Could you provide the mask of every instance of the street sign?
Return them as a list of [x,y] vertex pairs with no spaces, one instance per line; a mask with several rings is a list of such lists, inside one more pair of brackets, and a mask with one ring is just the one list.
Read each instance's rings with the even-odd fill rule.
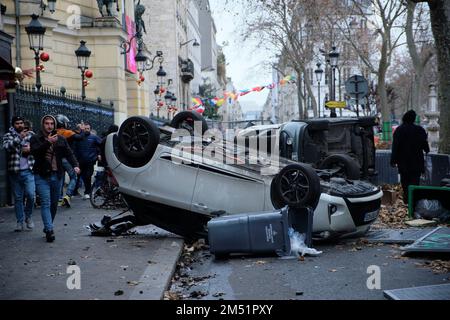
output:
[[345,101],[330,101],[326,102],[325,106],[329,108],[345,108],[347,104],[346,103]]
[[345,86],[347,94],[354,98],[358,100],[364,97],[369,93],[369,89],[367,80],[362,76],[360,75],[353,75],[346,81]]

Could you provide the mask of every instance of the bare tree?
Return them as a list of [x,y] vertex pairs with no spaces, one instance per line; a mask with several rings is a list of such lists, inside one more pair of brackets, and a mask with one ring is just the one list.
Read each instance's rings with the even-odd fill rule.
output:
[[[307,69],[309,65],[315,58],[315,47],[319,43],[323,43],[323,12],[333,2],[329,0],[314,1],[306,0],[268,0],[264,1],[260,0],[242,2],[246,9],[246,29],[243,35],[245,40],[250,38],[258,40],[260,45],[273,52],[281,53],[284,61],[283,67],[290,68],[295,71],[297,78],[298,111],[301,119],[306,114],[304,104],[307,96],[311,97],[314,115],[318,116],[317,102],[315,98],[311,84],[313,80]],[[302,84],[304,84],[306,93],[302,90]],[[303,77],[304,81],[300,81]]]
[[431,24],[435,42],[438,62],[439,84],[439,94],[440,118],[440,137],[439,150],[441,153],[450,154],[450,69],[450,1],[446,0],[411,0],[416,3],[423,2],[427,2],[430,9]]
[[[365,64],[372,74],[376,75],[378,84],[377,87],[377,94],[383,120],[383,141],[391,141],[391,135],[390,110],[388,104],[388,95],[386,87],[387,72],[391,64],[394,51],[401,45],[400,41],[404,33],[404,30],[399,23],[406,12],[406,7],[402,1],[394,0],[368,0],[364,1],[354,0],[349,0],[350,5],[343,6],[341,0],[336,0],[336,7],[340,14],[334,16],[337,18],[341,18],[336,24],[339,29],[358,55],[361,61]],[[373,35],[377,37],[378,53],[378,60],[370,50],[369,46],[375,42],[370,38],[363,42],[360,34],[354,32],[348,17],[350,9],[350,15],[357,15],[366,18],[369,25],[369,29],[376,30]]]
[[413,84],[411,94],[412,109],[419,113],[422,112],[420,108],[423,102],[422,91],[424,84],[424,70],[427,65],[434,54],[432,43],[432,37],[428,30],[429,21],[425,15],[424,6],[420,5],[413,1],[408,0],[407,5],[407,17],[405,29],[406,33],[407,45],[414,69],[413,79]]

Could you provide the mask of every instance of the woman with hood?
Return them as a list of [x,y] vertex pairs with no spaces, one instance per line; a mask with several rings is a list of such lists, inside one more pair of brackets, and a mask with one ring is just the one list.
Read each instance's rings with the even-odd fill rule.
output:
[[41,125],[41,131],[32,137],[30,143],[31,153],[35,158],[35,163],[33,169],[35,177],[36,191],[41,200],[41,214],[44,226],[44,232],[46,235],[47,242],[53,242],[55,239],[53,227],[53,223],[57,210],[60,191],[60,185],[63,174],[62,158],[66,158],[73,167],[76,173],[80,173],[79,165],[70,148],[67,141],[64,137],[58,135],[56,131],[56,120],[52,115],[47,115],[42,118]]

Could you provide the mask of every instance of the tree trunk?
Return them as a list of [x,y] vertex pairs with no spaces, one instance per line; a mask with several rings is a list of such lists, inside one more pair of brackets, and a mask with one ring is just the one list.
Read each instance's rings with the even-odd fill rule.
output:
[[[388,142],[392,141],[391,117],[390,109],[388,105],[388,101],[386,85],[386,76],[388,68],[388,47],[386,36],[383,36],[383,39],[381,51],[381,57],[379,62],[378,75],[378,80],[377,93],[379,98],[383,123],[383,141]],[[385,34],[391,31],[387,30]]]
[[301,120],[304,118],[303,105],[302,99],[303,99],[302,89],[301,72],[300,73],[297,69],[297,94],[298,102],[299,120]]
[[439,153],[450,154],[450,1],[446,0],[430,0],[429,3],[432,27],[436,45],[438,63],[439,83],[439,98],[440,120],[440,134]]

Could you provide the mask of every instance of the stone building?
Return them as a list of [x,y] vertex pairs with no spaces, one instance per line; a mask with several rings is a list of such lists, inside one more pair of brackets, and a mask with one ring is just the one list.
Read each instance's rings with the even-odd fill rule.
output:
[[[7,7],[3,23],[5,32],[14,37],[12,49],[13,64],[23,69],[34,68],[34,53],[30,50],[28,37],[24,28],[29,24],[31,14],[39,14],[39,21],[46,29],[44,40],[44,51],[50,55],[50,61],[43,63],[46,71],[41,73],[42,85],[57,90],[61,87],[65,87],[68,93],[80,95],[81,89],[81,73],[77,66],[77,59],[74,52],[80,45],[80,40],[86,41],[86,45],[92,53],[90,59],[89,68],[94,75],[86,89],[86,95],[88,99],[96,100],[100,96],[105,103],[110,101],[114,103],[116,123],[120,123],[130,115],[148,115],[150,102],[149,87],[144,85],[139,86],[137,82],[138,76],[135,66],[133,51],[126,55],[122,54],[121,45],[132,37],[134,24],[134,2],[119,0],[116,11],[116,3],[112,7],[112,16],[102,17],[95,0],[56,0],[56,11],[51,13],[48,6],[45,10],[41,7],[41,3],[48,5],[47,0],[6,0],[1,2]],[[25,81],[32,84],[35,79],[29,79]],[[105,7],[103,10],[106,16]]]

